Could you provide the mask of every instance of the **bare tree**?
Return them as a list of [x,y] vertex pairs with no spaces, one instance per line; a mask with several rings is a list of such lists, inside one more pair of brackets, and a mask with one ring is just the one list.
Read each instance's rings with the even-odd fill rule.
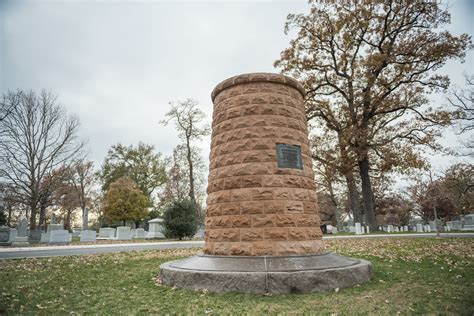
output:
[[72,166],[71,170],[71,174],[68,178],[68,182],[69,182],[77,197],[79,205],[82,211],[82,229],[85,230],[88,228],[88,207],[90,203],[90,195],[92,187],[96,179],[96,174],[94,170],[93,162],[91,161],[77,160]]
[[[17,107],[20,101],[22,95],[22,91],[19,90],[15,92],[9,91],[5,94],[3,94],[2,99],[0,103],[0,123],[6,119]],[[2,133],[2,129],[0,129],[0,134]]]
[[170,121],[174,121],[180,138],[185,141],[187,162],[189,169],[189,197],[194,202],[196,202],[194,176],[194,167],[192,143],[193,141],[202,139],[203,136],[209,135],[210,129],[207,125],[199,126],[205,117],[205,115],[198,107],[198,101],[191,99],[186,99],[186,101],[170,102],[171,107],[170,111],[166,114],[166,118],[160,122],[166,126]]
[[[459,125],[459,134],[466,134],[471,133],[474,129],[474,75],[466,76],[466,84],[463,89],[456,87],[452,89],[448,96],[448,101],[457,111],[457,120],[460,124]],[[471,136],[471,138],[465,145],[467,149],[474,150],[474,141]],[[473,155],[474,153],[473,150],[468,155]]]
[[83,146],[82,142],[78,141],[77,133],[79,125],[78,118],[67,114],[63,108],[57,102],[57,98],[52,93],[43,90],[39,95],[32,91],[20,93],[18,105],[0,123],[3,132],[0,136],[0,177],[7,183],[15,188],[29,207],[30,211],[30,229],[35,229],[41,190],[41,183],[51,171],[69,163],[79,152]]

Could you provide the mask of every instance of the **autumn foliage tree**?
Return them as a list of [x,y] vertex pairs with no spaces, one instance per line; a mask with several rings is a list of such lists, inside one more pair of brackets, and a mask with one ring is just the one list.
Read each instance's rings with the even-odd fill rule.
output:
[[127,221],[133,222],[141,220],[147,215],[148,199],[138,187],[134,181],[127,177],[122,177],[110,184],[110,185],[104,197],[102,211],[105,219],[110,222],[121,221],[125,225]]
[[166,173],[164,163],[161,158],[161,154],[154,151],[154,147],[140,142],[137,146],[125,146],[121,144],[114,145],[108,152],[100,171],[100,176],[102,183],[102,190],[107,191],[112,183],[125,176],[134,181],[138,187],[151,202],[152,198],[152,193],[166,181]]
[[339,150],[346,149],[354,154],[361,182],[364,213],[367,221],[372,228],[376,228],[373,191],[370,173],[373,164],[371,154],[390,161],[395,165],[405,163],[417,165],[420,154],[418,145],[424,145],[431,149],[439,149],[436,139],[440,134],[440,126],[450,125],[453,112],[443,108],[430,106],[426,93],[447,89],[449,82],[448,76],[435,73],[450,59],[464,60],[466,50],[471,46],[471,39],[466,33],[456,37],[441,28],[450,23],[450,14],[436,1],[390,1],[330,1],[312,2],[309,14],[289,15],[285,30],[296,29],[298,33],[274,64],[284,72],[300,80],[307,91],[306,110],[308,119],[317,121],[321,128],[337,135]]

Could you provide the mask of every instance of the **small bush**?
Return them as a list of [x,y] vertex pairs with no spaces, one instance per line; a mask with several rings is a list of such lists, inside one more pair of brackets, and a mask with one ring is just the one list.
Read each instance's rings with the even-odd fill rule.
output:
[[190,200],[181,199],[183,200],[175,200],[167,204],[164,209],[163,228],[164,237],[171,238],[177,238],[180,240],[184,237],[192,238],[197,232],[199,223],[198,218],[197,209],[194,203]]

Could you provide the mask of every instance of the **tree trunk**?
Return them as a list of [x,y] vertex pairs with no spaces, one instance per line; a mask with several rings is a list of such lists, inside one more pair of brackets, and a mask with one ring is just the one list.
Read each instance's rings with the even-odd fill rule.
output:
[[36,222],[37,208],[36,203],[32,203],[34,202],[30,203],[30,231],[35,230],[36,226]]
[[11,227],[11,221],[12,213],[12,209],[11,205],[8,205],[7,209],[8,209],[7,225],[9,227]]
[[369,162],[367,157],[366,157],[359,160],[358,162],[362,185],[362,195],[364,208],[364,212],[366,220],[372,230],[378,230],[375,215],[374,201],[372,188],[371,186],[371,182],[369,174]]
[[345,174],[345,177],[348,190],[348,196],[350,207],[352,211],[354,222],[354,223],[357,222],[361,223],[363,222],[363,218],[359,203],[359,195],[352,172],[349,172]]
[[38,229],[40,229],[41,225],[45,224],[45,218],[46,206],[43,204],[41,204],[40,207],[40,213]]
[[73,210],[67,210],[66,213],[66,218],[65,225],[64,229],[69,230],[70,230],[71,226],[71,222],[70,224],[71,218],[71,214]]
[[186,137],[187,155],[187,159],[189,167],[189,184],[190,182],[189,195],[190,199],[195,203],[194,181],[193,172],[192,154],[191,149],[189,137],[187,139]]
[[82,230],[87,230],[88,228],[88,209],[84,205],[80,208],[82,208]]

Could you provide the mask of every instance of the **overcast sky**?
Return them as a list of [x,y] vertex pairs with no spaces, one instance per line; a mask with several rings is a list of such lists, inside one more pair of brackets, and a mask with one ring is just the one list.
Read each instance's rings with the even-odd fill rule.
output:
[[[45,88],[54,92],[69,112],[78,116],[81,122],[81,134],[88,142],[91,160],[99,167],[111,145],[121,142],[126,145],[136,144],[140,141],[154,145],[158,151],[168,155],[179,142],[173,126],[162,127],[159,122],[167,111],[169,102],[189,98],[197,99],[210,120],[212,109],[210,94],[215,85],[230,76],[250,72],[276,72],[272,65],[283,49],[287,47],[291,36],[284,35],[283,28],[288,13],[305,13],[308,9],[307,1],[216,1],[208,2],[186,1],[18,1],[0,0],[0,92],[18,88],[39,90]],[[473,34],[472,14],[474,10],[473,0],[451,1],[452,24],[449,30],[457,35],[461,33]],[[464,64],[450,63],[442,71],[451,74],[453,83],[463,84],[463,72],[473,74],[473,55],[470,51]],[[433,163],[440,168],[454,160],[448,157],[435,157]],[[209,151],[209,139],[201,144],[206,161]],[[456,146],[456,137],[448,132],[445,142]]]

